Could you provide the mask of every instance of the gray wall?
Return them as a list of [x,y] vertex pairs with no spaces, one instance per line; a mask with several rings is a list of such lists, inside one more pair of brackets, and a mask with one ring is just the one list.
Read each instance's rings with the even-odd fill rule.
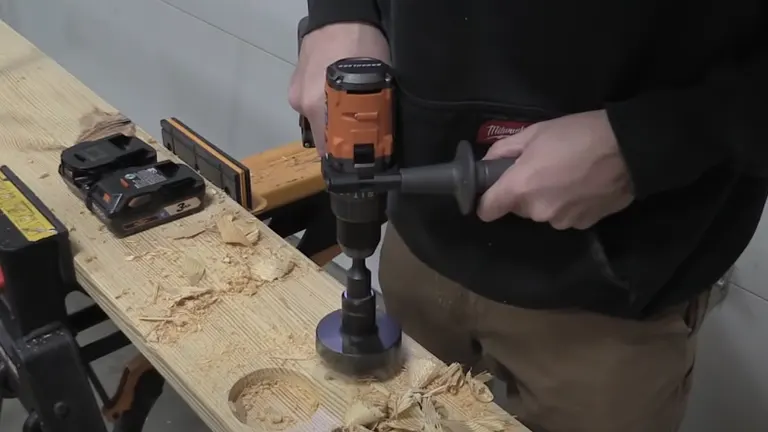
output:
[[[175,115],[238,158],[299,138],[295,115],[286,102],[288,83],[296,57],[295,24],[306,10],[304,0],[0,0],[0,16],[95,91],[155,136],[159,136],[159,119]],[[768,286],[765,282],[768,272],[762,264],[768,253],[768,225],[767,221],[738,263],[727,299],[713,311],[702,332],[694,392],[684,432],[768,432]]]

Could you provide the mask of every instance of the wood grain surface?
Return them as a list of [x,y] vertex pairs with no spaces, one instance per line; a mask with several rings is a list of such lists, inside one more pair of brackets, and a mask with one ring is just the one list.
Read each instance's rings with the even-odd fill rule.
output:
[[[170,383],[214,431],[327,431],[341,425],[347,409],[373,389],[398,395],[410,387],[407,370],[391,381],[380,383],[353,382],[329,373],[314,354],[314,328],[320,318],[339,306],[340,284],[220,191],[208,186],[208,204],[205,212],[121,240],[114,238],[67,188],[57,173],[60,151],[73,144],[82,130],[81,119],[94,112],[115,113],[115,109],[4,23],[0,22],[0,164],[9,166],[70,229],[78,281]],[[506,421],[505,431],[525,431],[524,427],[492,403],[481,403],[464,386],[456,393],[436,396],[450,418],[460,420],[494,417]],[[406,336],[407,365],[422,364],[433,357]],[[222,242],[222,233],[231,229],[232,223],[248,245]],[[156,146],[162,159],[175,158],[137,127],[137,135]]]
[[254,198],[254,206],[258,212],[265,212],[284,205],[312,195],[323,190],[325,186],[321,173],[319,158],[315,149],[305,149],[299,140],[245,158],[242,162],[251,171],[252,191]]

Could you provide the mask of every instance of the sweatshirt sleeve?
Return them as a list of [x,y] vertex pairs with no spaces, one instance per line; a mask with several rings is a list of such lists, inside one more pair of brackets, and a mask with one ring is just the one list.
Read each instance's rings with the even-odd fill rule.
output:
[[379,8],[376,0],[308,0],[308,25],[306,33],[316,30],[326,25],[345,22],[359,22],[369,24],[381,29],[381,18]]
[[757,54],[711,71],[704,79],[695,85],[686,88],[648,93],[625,101],[607,104],[606,111],[634,183],[636,198],[641,199],[650,195],[690,184],[709,169],[719,164],[729,164],[746,175],[768,177],[768,50],[763,45]]

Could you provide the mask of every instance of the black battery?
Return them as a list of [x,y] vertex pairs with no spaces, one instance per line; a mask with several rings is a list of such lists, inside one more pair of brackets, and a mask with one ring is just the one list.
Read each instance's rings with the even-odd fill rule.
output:
[[121,134],[116,134],[99,140],[81,142],[63,151],[59,168],[59,174],[65,179],[68,186],[83,200],[86,196],[90,187],[106,175],[117,170],[132,167],[149,165],[157,162],[157,152],[152,146],[138,138]]
[[118,237],[124,237],[186,216],[201,211],[205,204],[205,183],[202,177],[186,165],[167,160],[143,166],[118,170],[104,176],[89,188],[85,200],[87,208],[93,213]]

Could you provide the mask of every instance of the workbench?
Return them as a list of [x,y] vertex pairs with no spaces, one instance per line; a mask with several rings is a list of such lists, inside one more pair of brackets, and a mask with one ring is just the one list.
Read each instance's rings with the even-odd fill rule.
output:
[[[81,119],[93,111],[112,112],[117,111],[6,24],[0,21],[0,165],[8,165],[69,229],[78,283],[213,431],[329,431],[338,426],[354,401],[373,391],[395,395],[404,392],[420,366],[439,362],[406,335],[404,345],[408,357],[406,370],[394,379],[380,383],[356,382],[331,374],[314,354],[314,329],[319,319],[340,305],[342,286],[313,261],[296,250],[253,215],[211,184],[208,188],[209,203],[202,213],[122,239],[114,238],[67,188],[56,171],[62,149],[72,145],[82,131]],[[482,403],[462,389],[455,395],[437,396],[452,419],[496,418],[506,422],[508,431],[528,430],[493,403]],[[223,243],[216,227],[223,219],[236,221],[255,243],[247,247]],[[275,204],[280,198],[269,198],[270,183],[276,180],[265,171],[253,173],[253,191]],[[304,181],[302,173],[320,169],[315,159],[305,153],[297,157],[296,185]],[[161,159],[178,159],[138,127],[135,135],[156,146]],[[265,165],[262,160],[245,161],[253,170]]]

